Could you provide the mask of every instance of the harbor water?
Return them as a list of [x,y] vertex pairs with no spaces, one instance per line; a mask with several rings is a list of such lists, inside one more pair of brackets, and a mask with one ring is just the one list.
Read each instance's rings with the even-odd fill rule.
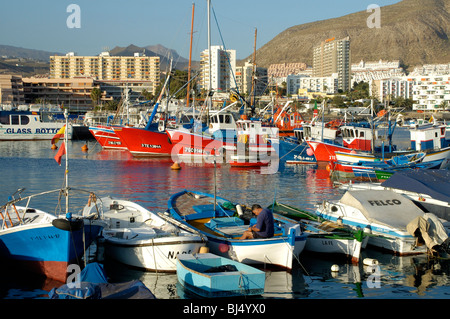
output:
[[[266,206],[270,205],[274,200],[307,210],[314,210],[315,205],[326,199],[338,199],[344,192],[335,187],[326,168],[313,165],[281,165],[275,174],[261,174],[260,169],[236,169],[226,164],[182,163],[180,170],[171,170],[172,159],[133,158],[127,151],[113,150],[104,150],[93,140],[88,140],[88,151],[83,151],[82,147],[87,141],[69,141],[69,187],[90,190],[101,196],[109,195],[137,202],[153,211],[162,212],[166,210],[169,197],[180,190],[190,189],[213,193],[216,186],[218,196],[249,205],[256,203]],[[364,258],[378,259],[378,267],[368,267],[362,264],[352,265],[344,261],[312,255],[303,252],[295,262],[291,272],[266,270],[266,286],[262,299],[339,299],[344,298],[389,299],[445,299],[450,297],[450,260],[431,260],[426,256],[400,257],[367,248],[362,253]],[[65,167],[57,164],[54,158],[57,151],[51,149],[50,141],[2,141],[0,145],[1,176],[0,199],[2,205],[18,188],[25,188],[21,196],[63,187]],[[105,269],[112,282],[121,282],[139,278],[159,299],[175,299],[196,298],[185,292],[177,282],[176,274],[169,274],[139,271],[106,259]],[[62,285],[16,269],[2,269],[0,276],[0,299],[43,299],[51,289]],[[32,206],[51,212],[55,211],[55,203],[34,201]],[[87,199],[71,198],[71,203],[80,207],[87,203]],[[90,260],[95,257],[95,244],[87,253]],[[336,263],[340,270],[334,273],[331,269]]]

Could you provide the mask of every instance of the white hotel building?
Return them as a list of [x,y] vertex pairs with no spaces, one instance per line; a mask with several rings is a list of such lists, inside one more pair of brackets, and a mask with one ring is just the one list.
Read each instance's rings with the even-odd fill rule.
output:
[[[226,50],[221,46],[211,46],[211,89],[217,91],[227,91],[231,88],[235,88],[236,86],[234,74],[236,74],[236,50]],[[200,88],[206,90],[210,90],[209,62],[210,64],[209,53],[208,49],[201,52],[201,62],[200,60],[201,73],[199,83]]]
[[425,110],[429,111],[442,109],[442,103],[447,102],[447,109],[450,105],[450,74],[445,75],[428,75],[406,76],[381,80],[375,80],[369,85],[370,89],[370,94],[375,96],[382,102],[388,99],[393,100],[398,97],[409,98],[413,100],[413,110]]
[[287,88],[287,95],[294,95],[298,94],[299,89],[305,89],[311,92],[323,92],[333,94],[338,92],[339,86],[339,79],[337,73],[333,73],[330,77],[311,77],[303,75],[288,75],[286,80]]

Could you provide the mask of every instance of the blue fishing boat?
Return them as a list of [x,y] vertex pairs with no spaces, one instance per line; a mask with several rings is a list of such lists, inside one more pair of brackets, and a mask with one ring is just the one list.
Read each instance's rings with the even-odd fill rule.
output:
[[[316,164],[316,159],[313,152],[309,148],[308,144],[304,141],[295,136],[291,137],[280,137],[279,142],[279,160],[288,164]],[[295,129],[294,134],[300,130]]]
[[[71,194],[76,191],[68,186],[68,160],[66,155],[65,179],[66,185],[60,189],[47,191],[24,197],[20,196],[24,189],[20,189],[13,194],[4,205],[0,206],[0,258],[4,261],[10,261],[23,268],[44,275],[49,278],[64,282],[68,276],[69,264],[80,264],[85,251],[102,230],[104,223],[98,219],[98,213],[87,216],[75,216],[73,207],[69,205],[69,190]],[[61,210],[56,210],[54,215],[29,205],[36,198],[42,203],[53,205]],[[68,153],[66,148],[68,136],[66,129],[65,140],[54,160],[60,163],[62,155]],[[62,210],[63,204],[65,197],[65,211]],[[90,192],[79,190],[89,196]],[[66,126],[67,124],[67,111],[66,113]],[[24,202],[23,206],[19,205]]]
[[177,265],[177,276],[178,280],[183,287],[199,296],[207,298],[228,297],[238,297],[256,295],[260,295],[264,293],[265,281],[265,274],[263,271],[242,263],[210,253],[201,253],[199,254],[184,254],[178,256]]
[[300,226],[296,221],[280,216],[274,216],[275,226],[274,236],[269,238],[247,239],[239,239],[242,235],[252,224],[256,223],[256,219],[247,215],[242,205],[236,204],[213,194],[185,190],[171,196],[168,205],[168,211],[176,220],[186,223],[204,235],[208,238],[208,247],[212,253],[241,262],[248,264],[255,264],[271,266],[286,269],[292,269],[293,261],[304,249],[306,242],[306,235],[302,233]]

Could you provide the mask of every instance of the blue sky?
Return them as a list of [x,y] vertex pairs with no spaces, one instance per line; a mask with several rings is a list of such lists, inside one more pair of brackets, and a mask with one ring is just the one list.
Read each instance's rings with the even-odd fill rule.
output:
[[[198,60],[201,51],[207,48],[207,0],[126,0],[15,0],[0,2],[0,44],[64,53],[73,51],[80,55],[97,55],[105,48],[111,49],[117,46],[127,46],[131,44],[142,46],[159,44],[175,50],[188,59],[191,24],[192,4],[195,3],[193,59]],[[214,16],[211,17],[212,45],[224,45],[229,49],[235,49],[239,59],[249,56],[253,51],[255,27],[257,30],[257,49],[288,28],[300,24],[337,17],[360,11],[365,11],[370,4],[376,4],[381,7],[399,2],[399,0],[275,0],[211,0],[212,6],[219,25],[223,40],[219,37],[217,25]],[[66,10],[70,4],[77,4],[81,11],[80,18],[81,28],[67,28],[67,19],[73,13]]]

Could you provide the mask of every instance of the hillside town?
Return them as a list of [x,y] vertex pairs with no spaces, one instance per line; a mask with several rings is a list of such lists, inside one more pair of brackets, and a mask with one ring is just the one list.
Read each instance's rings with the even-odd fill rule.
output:
[[[318,42],[311,54],[313,58],[313,66],[300,61],[296,62],[272,64],[265,68],[258,66],[258,60],[236,61],[236,50],[215,46],[201,52],[199,70],[190,70],[191,76],[196,76],[191,87],[190,98],[200,98],[211,89],[215,94],[215,100],[226,100],[231,93],[235,92],[244,97],[253,96],[259,103],[269,103],[274,95],[279,100],[288,99],[293,100],[305,111],[311,108],[315,102],[327,101],[327,107],[331,109],[367,106],[372,98],[380,105],[389,105],[402,108],[406,111],[439,113],[438,117],[450,109],[450,64],[430,64],[415,66],[409,73],[405,70],[401,60],[389,61],[384,60],[351,62],[351,41],[348,37],[341,39],[331,38]],[[18,74],[0,74],[0,102],[1,106],[12,105],[48,104],[65,107],[77,112],[87,112],[98,106],[114,110],[123,98],[125,89],[129,90],[130,103],[140,103],[151,100],[158,94],[167,71],[162,69],[159,56],[150,56],[137,52],[132,56],[113,56],[108,52],[103,52],[97,56],[79,56],[71,52],[63,56],[50,56],[49,71],[45,74],[30,76],[22,76]],[[176,98],[186,105],[186,89],[183,96],[178,94]],[[211,52],[211,88],[209,82],[209,52]],[[180,70],[179,75],[187,79],[187,70]]]

